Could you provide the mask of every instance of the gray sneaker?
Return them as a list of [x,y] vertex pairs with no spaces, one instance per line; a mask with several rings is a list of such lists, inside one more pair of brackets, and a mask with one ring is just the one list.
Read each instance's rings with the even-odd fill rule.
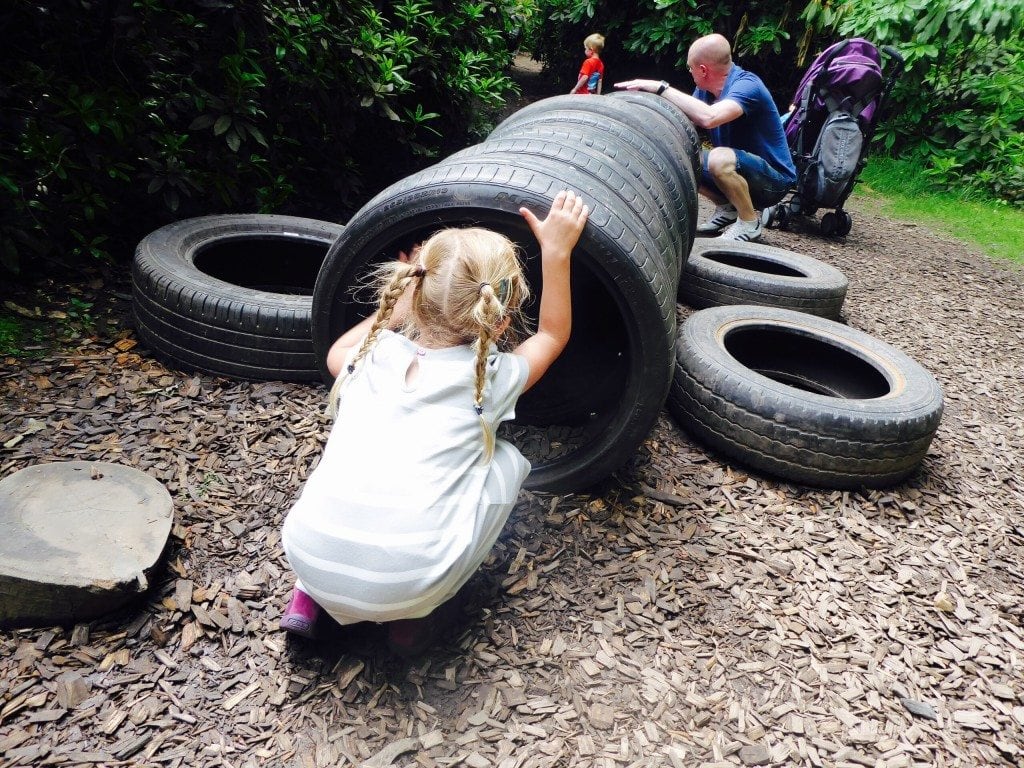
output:
[[732,224],[720,235],[719,239],[727,240],[746,241],[756,241],[761,237],[762,231],[762,223],[759,215],[754,221],[746,221],[738,219]]
[[704,223],[699,225],[696,230],[697,235],[716,235],[721,232],[724,228],[736,221],[738,216],[736,208],[732,204],[718,205],[710,219]]

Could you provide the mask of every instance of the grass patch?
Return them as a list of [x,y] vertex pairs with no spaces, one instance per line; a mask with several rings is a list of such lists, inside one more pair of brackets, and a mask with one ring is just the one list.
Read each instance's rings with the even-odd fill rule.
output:
[[43,352],[47,338],[47,328],[44,323],[35,321],[8,313],[0,307],[0,358],[10,357],[22,359],[39,357]]
[[953,193],[939,192],[932,188],[917,166],[911,162],[878,156],[871,158],[859,178],[863,182],[859,191],[871,197],[881,197],[882,211],[892,217],[919,222],[976,246],[987,255],[1024,264],[1024,210],[992,200],[965,199]]
[[0,314],[0,357],[16,355],[20,352],[21,342],[23,331],[20,323],[14,318],[6,315]]

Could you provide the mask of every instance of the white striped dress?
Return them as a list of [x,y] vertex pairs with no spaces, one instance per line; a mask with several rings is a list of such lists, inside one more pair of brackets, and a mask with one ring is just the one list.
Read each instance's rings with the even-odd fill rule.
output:
[[[484,444],[479,419],[473,407],[475,352],[468,346],[426,351],[399,334],[384,331],[343,388],[336,420],[323,455],[285,521],[282,536],[284,549],[300,585],[340,624],[423,617],[458,591],[482,563],[505,523],[531,466],[514,446],[498,439],[492,462],[482,463]],[[525,358],[492,350],[487,362],[484,414],[493,427],[514,416],[514,407],[529,374]],[[415,359],[419,371],[412,385],[406,384],[406,372]]]

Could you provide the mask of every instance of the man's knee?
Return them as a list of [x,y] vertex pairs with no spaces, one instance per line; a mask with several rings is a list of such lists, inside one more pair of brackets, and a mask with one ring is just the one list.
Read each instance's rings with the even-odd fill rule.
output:
[[716,147],[709,150],[707,158],[708,170],[713,177],[719,177],[723,175],[735,172],[736,166],[736,156],[733,150],[727,147]]

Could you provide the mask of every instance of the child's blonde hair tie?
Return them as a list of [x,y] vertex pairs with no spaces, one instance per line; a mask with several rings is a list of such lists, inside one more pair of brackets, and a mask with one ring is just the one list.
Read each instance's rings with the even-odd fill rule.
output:
[[[502,304],[507,303],[511,290],[511,280],[508,278],[504,278],[498,281],[498,287],[495,293],[496,296]],[[495,290],[490,282],[480,282],[478,288],[478,295],[482,294],[484,287],[490,287]]]

